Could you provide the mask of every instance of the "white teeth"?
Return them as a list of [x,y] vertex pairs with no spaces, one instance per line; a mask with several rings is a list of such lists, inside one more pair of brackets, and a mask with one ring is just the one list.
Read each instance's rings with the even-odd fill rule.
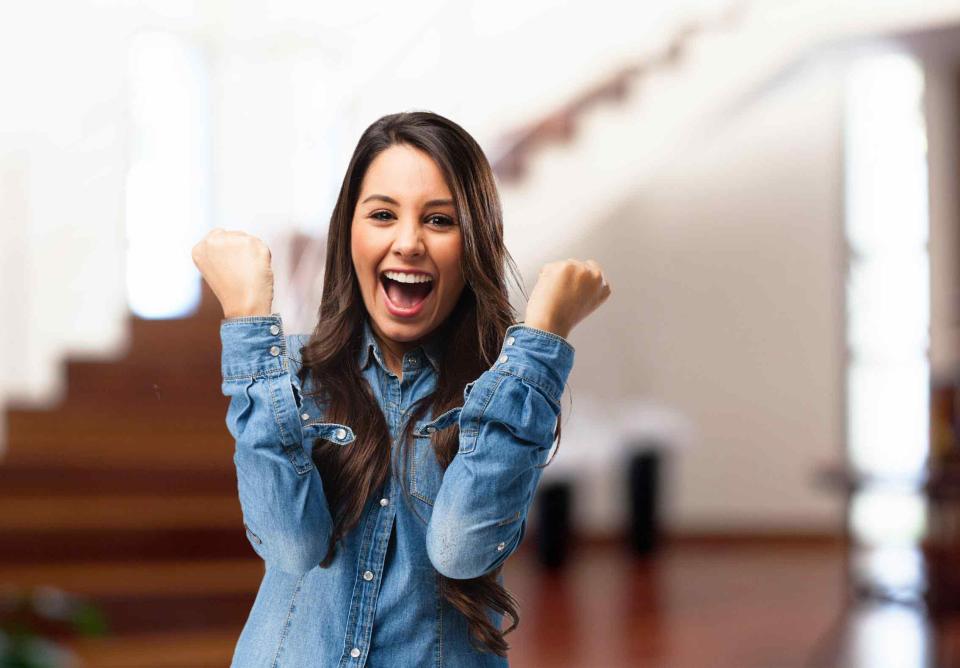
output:
[[386,277],[399,282],[408,283],[419,283],[432,281],[432,277],[422,274],[410,274],[401,272],[387,271],[383,273]]

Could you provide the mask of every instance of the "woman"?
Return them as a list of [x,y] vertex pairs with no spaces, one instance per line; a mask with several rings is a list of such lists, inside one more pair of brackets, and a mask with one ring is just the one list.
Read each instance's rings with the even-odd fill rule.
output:
[[523,537],[529,505],[559,428],[560,398],[575,355],[566,338],[570,330],[611,294],[597,262],[569,260],[547,263],[540,272],[522,323],[515,325],[504,273],[510,257],[504,246],[500,203],[491,169],[478,144],[457,124],[433,113],[415,112],[382,117],[364,132],[350,161],[329,226],[324,286],[318,324],[311,336],[285,336],[279,315],[272,314],[273,284],[269,250],[261,241],[241,232],[213,230],[193,250],[193,260],[222,304],[225,320],[221,323],[223,392],[231,398],[226,423],[236,442],[234,459],[247,538],[267,569],[234,654],[233,666],[505,666],[508,646],[499,627],[505,613],[518,623],[517,604],[504,588],[501,567]]

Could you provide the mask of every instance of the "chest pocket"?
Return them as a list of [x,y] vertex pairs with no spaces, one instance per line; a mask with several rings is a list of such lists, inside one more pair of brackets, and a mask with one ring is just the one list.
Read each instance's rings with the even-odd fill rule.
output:
[[409,468],[409,487],[411,495],[432,506],[439,491],[443,476],[443,472],[437,459],[431,437],[434,433],[458,423],[461,406],[445,412],[432,421],[419,423],[413,431],[413,438],[411,439],[412,457]]

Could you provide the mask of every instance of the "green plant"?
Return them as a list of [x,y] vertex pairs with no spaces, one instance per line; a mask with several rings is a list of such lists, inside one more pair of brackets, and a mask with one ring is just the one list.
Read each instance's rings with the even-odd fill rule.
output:
[[75,637],[104,635],[107,630],[106,620],[98,608],[76,596],[54,587],[40,586],[24,590],[6,590],[0,593],[0,668],[63,668],[77,664],[76,657],[63,642]]

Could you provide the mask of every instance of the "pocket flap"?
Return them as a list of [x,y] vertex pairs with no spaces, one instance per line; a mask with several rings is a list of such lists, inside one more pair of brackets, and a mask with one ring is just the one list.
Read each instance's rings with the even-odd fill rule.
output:
[[349,426],[337,423],[314,422],[302,424],[304,438],[322,438],[343,445],[350,443],[355,439],[354,433]]
[[416,436],[428,436],[434,432],[448,427],[458,422],[462,406],[453,408],[443,413],[431,421],[424,423],[413,431]]

